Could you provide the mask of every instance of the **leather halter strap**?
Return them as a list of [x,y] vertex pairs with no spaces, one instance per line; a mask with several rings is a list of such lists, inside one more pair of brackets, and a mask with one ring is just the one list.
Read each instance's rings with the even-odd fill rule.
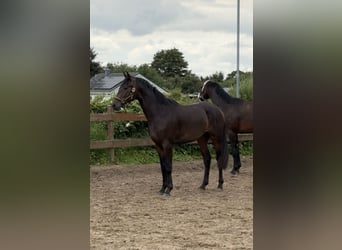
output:
[[133,99],[134,94],[136,90],[135,87],[131,87],[133,88],[131,89],[129,95],[127,97],[123,99],[119,97],[115,96],[114,99],[120,101],[123,105],[130,101],[134,100]]

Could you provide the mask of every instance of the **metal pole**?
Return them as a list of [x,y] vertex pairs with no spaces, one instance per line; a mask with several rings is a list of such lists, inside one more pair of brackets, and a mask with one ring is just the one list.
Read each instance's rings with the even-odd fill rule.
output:
[[239,87],[240,82],[239,65],[239,52],[240,34],[240,0],[237,0],[237,64],[236,81],[236,97],[240,98],[240,91]]

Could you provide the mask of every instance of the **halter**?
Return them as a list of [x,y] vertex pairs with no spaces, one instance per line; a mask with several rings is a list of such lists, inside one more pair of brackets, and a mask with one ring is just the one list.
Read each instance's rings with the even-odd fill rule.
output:
[[131,87],[133,88],[131,89],[129,95],[125,98],[123,99],[119,97],[115,96],[114,99],[120,101],[124,106],[128,101],[132,101],[134,96],[135,91],[136,91],[135,87]]
[[204,90],[205,86],[210,80],[208,80],[204,82],[201,90],[202,92]]

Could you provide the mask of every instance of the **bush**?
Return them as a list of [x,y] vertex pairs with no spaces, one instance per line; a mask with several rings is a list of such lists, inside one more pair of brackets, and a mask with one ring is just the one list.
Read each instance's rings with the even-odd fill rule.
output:
[[110,105],[112,98],[108,99],[106,99],[103,95],[100,95],[96,96],[91,100],[90,101],[90,113],[103,113],[107,111],[108,104],[109,105]]
[[252,155],[253,157],[253,141],[242,141],[244,142],[239,142],[239,147],[240,155],[246,156],[248,155]]
[[253,100],[253,83],[252,79],[246,79],[242,81],[240,87],[240,98],[247,100]]
[[[253,74],[250,72],[249,72],[241,75],[240,82],[240,98],[247,100],[253,100]],[[236,96],[236,88],[235,79],[233,79],[234,83],[233,85],[232,83],[230,90],[229,89],[229,94],[233,96]],[[226,81],[232,81],[232,79],[230,79]]]

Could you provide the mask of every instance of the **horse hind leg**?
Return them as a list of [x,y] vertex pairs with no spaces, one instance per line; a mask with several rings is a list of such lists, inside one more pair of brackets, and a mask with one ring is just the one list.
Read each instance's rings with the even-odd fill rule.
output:
[[238,174],[241,166],[240,155],[238,143],[238,137],[236,133],[231,132],[230,134],[229,132],[229,139],[231,143],[232,147],[232,154],[234,161],[233,169],[231,170],[231,174],[234,175]]
[[200,138],[199,137],[198,142],[201,154],[203,159],[204,167],[204,175],[202,183],[200,187],[200,189],[205,190],[205,189],[209,182],[209,174],[210,170],[211,158],[210,153],[208,147],[208,143],[209,137],[207,133]]
[[215,150],[216,154],[216,158],[219,172],[218,186],[219,187],[217,188],[222,190],[224,181],[223,176],[223,169],[226,169],[228,162],[228,152],[226,139],[225,132],[224,135],[223,135],[219,137],[214,137],[212,138],[213,146]]
[[169,196],[173,188],[172,173],[172,148],[171,150],[171,154],[170,152],[164,160],[164,166],[166,181],[166,185],[165,194]]

